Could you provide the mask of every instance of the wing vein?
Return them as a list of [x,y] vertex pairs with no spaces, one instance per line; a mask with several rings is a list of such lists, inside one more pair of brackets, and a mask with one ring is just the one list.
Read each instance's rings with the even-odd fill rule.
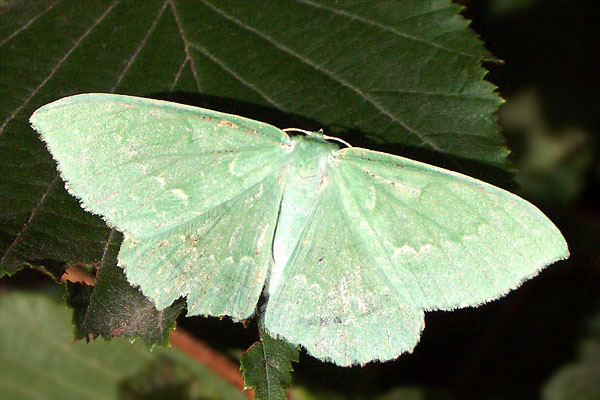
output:
[[[355,163],[352,163],[360,170],[368,174],[377,179],[375,182],[382,187],[383,191],[393,200],[400,202],[408,211],[424,219],[440,229],[447,234],[451,234],[451,239],[463,249],[463,253],[469,256],[473,261],[490,285],[495,289],[497,288],[495,280],[490,276],[488,271],[483,267],[482,260],[476,256],[466,244],[454,233],[448,230],[435,220],[426,216],[395,197],[390,191],[388,183],[402,184],[402,182],[391,180],[372,172],[368,169]],[[526,263],[527,259],[518,248],[496,225],[489,223],[478,210],[474,210],[479,221],[495,230],[500,238],[510,247],[514,249],[515,253]],[[478,191],[474,192],[484,196],[489,200],[510,219],[521,228],[526,235],[529,235],[529,231],[503,208],[495,197],[466,181],[465,183],[470,187]],[[458,195],[455,191],[448,187],[444,186],[445,192],[457,200],[460,204],[464,204],[466,213],[470,209],[469,205],[465,199]],[[440,251],[449,264],[447,265],[452,265],[446,250],[440,246]],[[470,295],[474,298],[471,285],[462,285],[469,291]],[[426,225],[422,226],[431,234],[431,229]],[[468,283],[464,279],[459,277],[464,283]],[[432,280],[437,286],[437,280]],[[457,302],[451,303],[444,299],[449,304],[453,304]],[[370,161],[377,162],[377,160],[368,160]]]
[[[126,107],[109,111],[102,109],[97,113],[104,117],[111,116],[111,120],[118,119],[122,115],[127,113],[131,108],[135,108],[141,113],[148,111],[138,104],[132,104],[122,103]],[[151,126],[159,122],[165,123],[173,121],[178,123],[182,122],[180,116],[162,108],[160,116],[149,114],[153,117],[147,119],[146,125]],[[239,126],[237,129],[244,134],[250,134],[273,143],[279,144],[283,143],[280,140],[274,139],[263,132],[259,130],[244,126]],[[90,117],[92,111],[78,116],[70,116],[69,123],[64,126],[64,129],[68,129],[72,125],[81,123],[79,121],[87,121]],[[173,103],[166,103],[169,104],[179,106],[177,111],[199,109],[198,107]],[[204,120],[216,121],[216,118],[210,116],[195,114],[190,115],[196,118],[201,118]],[[107,131],[96,126],[94,130],[89,132],[95,132],[99,134],[106,135]],[[152,103],[153,99],[143,99],[149,103],[142,105],[145,107],[157,107]],[[194,131],[194,126],[189,124],[189,120],[185,120],[186,125],[190,130],[190,132]],[[111,104],[121,104],[113,101],[102,100]],[[214,112],[216,113],[223,114],[223,118],[230,116],[226,113]],[[140,123],[136,123],[136,127],[140,127]]]
[[[398,199],[390,193],[388,188],[384,185],[381,185],[384,187],[383,191],[387,196],[403,205],[405,209],[422,218],[429,222],[433,225],[438,227],[442,232],[449,233],[443,226],[436,221],[426,216],[410,207],[404,202]],[[428,275],[432,277],[431,281],[432,281],[437,288],[440,296],[447,304],[453,304],[448,299],[444,292],[439,285],[436,276],[435,272],[428,269]],[[448,266],[452,265],[452,262],[444,247],[440,245],[439,247],[440,253],[446,261]],[[434,237],[433,232],[427,224],[422,224],[423,228],[427,231],[430,237]],[[451,235],[456,239],[456,234]]]
[[[348,185],[349,182],[347,181],[346,177],[342,176],[342,180],[344,181],[344,186],[346,190],[349,194],[356,206],[357,210],[362,211],[360,204],[353,190],[350,189],[351,185]],[[362,219],[370,226],[370,230],[373,234],[373,238],[379,243],[379,247],[385,250],[385,247],[381,238],[373,227],[368,217]],[[420,281],[417,277],[413,274],[414,279],[417,283],[422,292],[423,296],[427,296]],[[397,289],[393,284],[385,272],[382,273],[385,275],[390,287],[397,293],[399,293]],[[384,251],[384,255],[387,259],[391,267],[394,265],[388,253]],[[342,208],[347,216],[347,219],[351,219],[345,207]],[[366,241],[361,234],[357,236],[363,238],[363,242],[367,242]],[[368,250],[369,246],[362,246]],[[364,218],[364,213],[362,212],[360,213]],[[408,270],[412,275],[412,270]],[[396,212],[395,209],[392,211]]]
[[[238,198],[246,192],[252,189],[256,184],[251,186],[250,186],[231,198],[225,199],[221,202],[212,206],[217,208],[228,201]],[[149,199],[140,205],[137,209],[132,212],[137,213],[147,206],[153,199]],[[170,217],[174,219],[189,211],[185,208],[179,213]],[[181,223],[182,224],[186,224],[195,219],[200,217],[201,215]]]
[[[385,319],[384,323],[387,337],[389,355],[394,353],[394,347],[391,341],[391,332],[389,324],[389,320]],[[398,289],[384,271],[379,271],[384,278],[385,282],[390,289],[398,295],[400,294]],[[353,220],[345,206],[344,208],[343,202],[340,202],[342,206],[341,205],[342,214],[344,217],[348,226],[353,226]],[[353,191],[348,189],[348,186],[345,185],[347,193],[348,192],[355,203],[358,210],[361,209]],[[405,296],[398,296],[394,298],[396,304],[400,305],[400,299]],[[381,298],[377,298],[380,305],[380,309],[385,309]],[[381,245],[382,243],[379,236],[375,234],[375,238]],[[363,238],[363,242],[366,241],[360,233],[357,237]],[[368,250],[369,246],[365,246],[363,243],[363,248]],[[391,266],[391,259],[386,255]],[[342,180],[347,183],[346,179],[342,176]],[[371,228],[371,225],[367,219],[365,219],[369,225]]]
[[[509,244],[522,259],[527,262],[527,260],[516,245],[508,238],[506,234],[499,229],[496,225],[489,223],[489,227],[490,226],[497,232],[499,236],[503,238],[506,243]],[[499,204],[495,198],[489,194],[484,192],[485,196],[486,197],[493,201],[494,204],[501,210],[514,222],[516,223],[528,236],[529,232],[509,214]],[[454,192],[450,187],[446,187],[449,193],[457,199],[468,207],[468,202]],[[478,217],[485,224],[486,220],[477,209],[472,209],[472,211],[475,211]]]

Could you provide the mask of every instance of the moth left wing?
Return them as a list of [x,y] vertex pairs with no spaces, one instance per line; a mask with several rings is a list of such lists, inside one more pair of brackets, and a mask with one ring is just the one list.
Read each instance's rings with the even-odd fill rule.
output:
[[265,313],[265,326],[271,333],[304,346],[311,355],[343,366],[366,363],[375,360],[388,360],[412,349],[416,344],[424,325],[424,312],[406,297],[410,292],[399,290],[372,259],[359,235],[360,225],[344,208],[343,188],[331,183],[324,186],[301,238],[301,243],[296,247],[283,271],[280,279],[270,293]]

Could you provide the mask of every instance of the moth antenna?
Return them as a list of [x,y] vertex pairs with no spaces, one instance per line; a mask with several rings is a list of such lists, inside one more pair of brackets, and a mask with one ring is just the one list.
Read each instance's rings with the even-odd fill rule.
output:
[[346,141],[342,139],[336,137],[325,135],[323,135],[323,138],[327,139],[325,140],[330,140],[339,142],[345,145],[350,148],[353,147],[353,146]]
[[294,131],[302,133],[308,136],[309,136],[314,132],[296,128],[284,128],[286,129],[281,129],[285,132],[286,132]]
[[[336,137],[326,135],[322,134],[323,138],[327,140],[336,141],[341,143],[348,147],[354,147],[344,140]],[[297,128],[284,128],[286,129],[281,129],[285,132],[289,132],[293,131],[302,133],[308,136],[309,136],[316,132],[310,131],[309,131]],[[322,133],[322,129],[320,129],[318,133]]]

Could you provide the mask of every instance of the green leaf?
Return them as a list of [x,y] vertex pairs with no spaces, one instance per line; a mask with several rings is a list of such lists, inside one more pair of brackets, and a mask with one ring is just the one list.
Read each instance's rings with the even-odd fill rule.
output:
[[116,266],[116,257],[120,242],[120,235],[115,232],[104,256],[98,273],[96,286],[92,288],[88,286],[67,282],[67,302],[73,309],[73,321],[75,328],[75,337],[79,339],[90,336],[101,336],[106,339],[122,336],[132,338],[139,338],[147,345],[151,347],[155,344],[165,345],[169,344],[169,333],[175,326],[175,320],[185,306],[185,302],[181,300],[160,311],[138,289],[133,287],[127,282],[122,269]]
[[120,399],[125,400],[161,400],[165,399],[184,400],[227,399],[231,396],[236,399],[243,399],[247,398],[239,391],[225,390],[218,385],[210,384],[203,377],[199,378],[198,373],[194,368],[190,368],[190,363],[185,363],[177,359],[185,356],[173,357],[158,356],[155,361],[147,364],[141,371],[125,380],[119,385]]
[[500,101],[489,82],[482,81],[485,72],[480,63],[489,56],[459,13],[459,7],[446,0],[426,2],[400,1],[322,3],[307,0],[289,3],[221,1],[171,1],[121,2],[110,0],[85,3],[74,1],[9,2],[1,7],[0,69],[2,73],[0,112],[0,274],[12,274],[27,261],[40,265],[50,262],[98,262],[106,250],[110,231],[100,219],[80,210],[76,200],[66,194],[51,158],[26,121],[35,108],[65,95],[83,92],[114,92],[171,98],[275,123],[283,127],[295,126],[340,135],[356,144],[393,143],[442,154],[476,160],[489,165],[506,166],[506,150],[496,128],[494,113]]
[[[0,318],[2,325],[0,332],[0,397],[8,399],[43,399],[78,400],[84,398],[107,399],[147,399],[160,394],[170,387],[172,394],[181,394],[181,399],[246,399],[242,393],[202,365],[175,349],[160,349],[150,352],[140,344],[131,344],[122,340],[114,340],[109,343],[94,342],[87,344],[81,341],[72,343],[69,328],[69,313],[62,305],[46,296],[30,294],[5,292],[0,295]],[[150,383],[149,376],[154,378]]]
[[268,399],[273,400],[286,398],[286,389],[290,387],[291,382],[292,362],[298,362],[299,352],[299,348],[290,344],[286,341],[277,339],[271,336],[264,328],[261,321],[259,325],[259,340],[255,343],[245,352],[241,358],[241,367],[246,388],[254,388],[256,400],[261,400]]

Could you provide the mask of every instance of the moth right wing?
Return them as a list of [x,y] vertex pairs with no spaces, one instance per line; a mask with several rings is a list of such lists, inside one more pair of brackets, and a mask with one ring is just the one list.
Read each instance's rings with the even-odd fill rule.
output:
[[267,276],[272,264],[272,242],[278,215],[278,206],[282,195],[281,174],[273,174],[249,189],[181,227],[141,240],[126,236],[119,254],[119,265],[123,266],[129,282],[140,287],[144,295],[152,299],[159,309],[166,307],[179,297],[187,297],[188,315],[230,316],[235,320],[246,319],[254,313]]

